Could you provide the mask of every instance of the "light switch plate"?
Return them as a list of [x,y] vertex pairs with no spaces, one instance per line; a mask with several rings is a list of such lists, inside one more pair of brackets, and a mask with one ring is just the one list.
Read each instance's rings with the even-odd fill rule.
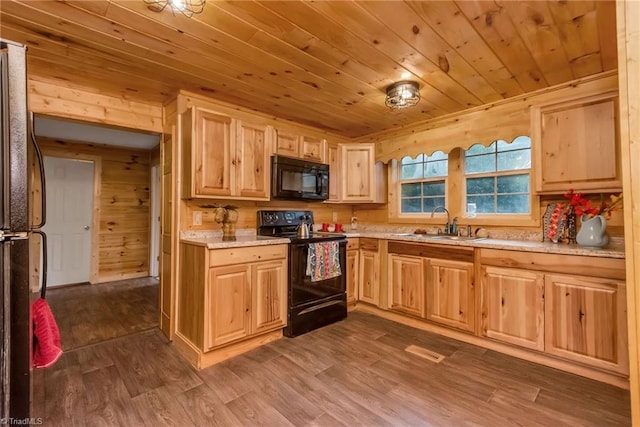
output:
[[202,211],[193,211],[193,225],[202,225]]
[[335,211],[333,211],[332,214],[332,222],[335,223],[337,222],[338,218],[338,213]]

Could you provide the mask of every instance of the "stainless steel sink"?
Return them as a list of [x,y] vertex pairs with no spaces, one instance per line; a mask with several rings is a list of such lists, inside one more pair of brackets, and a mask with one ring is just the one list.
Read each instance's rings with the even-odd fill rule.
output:
[[460,241],[481,240],[485,237],[469,236],[446,235],[445,235],[433,235],[428,237],[431,239],[436,240],[445,240]]
[[446,235],[440,234],[441,235],[429,234],[405,233],[393,233],[392,236],[405,237],[416,237],[421,238],[427,240],[441,240],[462,241],[479,240],[484,239],[483,237],[469,236]]

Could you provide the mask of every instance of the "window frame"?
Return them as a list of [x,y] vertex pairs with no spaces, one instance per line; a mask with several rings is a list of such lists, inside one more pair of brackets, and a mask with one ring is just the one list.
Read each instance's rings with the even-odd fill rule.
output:
[[[402,176],[403,167],[402,160],[406,157],[412,157],[410,156],[403,156],[403,158],[398,161],[397,172],[398,188],[397,186],[398,196],[398,211],[401,217],[411,218],[412,217],[421,217],[425,215],[431,215],[431,212],[402,212],[402,202],[403,198],[402,193],[402,184],[427,183],[431,183],[442,182],[444,185],[444,195],[443,195],[445,207],[448,199],[448,180],[449,168],[450,166],[448,153],[444,153],[448,157],[444,159],[433,160],[435,161],[446,161],[447,165],[447,174],[438,176],[417,178],[407,179],[403,179]],[[428,158],[436,152],[442,150],[435,150],[431,154],[421,153],[428,159],[416,164],[425,165],[429,163]],[[420,197],[421,202],[425,197]]]
[[[498,170],[498,154],[526,150],[522,148],[510,150],[499,151],[498,142],[503,141],[509,144],[522,136],[514,138],[511,142],[500,140],[495,140],[487,145],[480,144],[486,149],[495,143],[495,150],[491,153],[478,154],[470,156],[466,156],[466,151],[479,144],[472,144],[468,149],[461,149],[461,171],[463,182],[463,192],[464,196],[462,201],[464,214],[467,215],[466,209],[468,201],[467,185],[468,179],[481,178],[495,178],[497,183],[497,177],[523,175],[528,174],[529,180],[529,212],[523,213],[510,212],[506,213],[494,212],[484,213],[476,212],[476,218],[486,217],[492,215],[497,215],[501,217],[511,216],[520,217],[530,217],[533,211],[534,201],[531,196],[534,191],[533,184],[533,155],[532,142],[529,136],[530,142],[529,150],[531,165],[529,168]],[[494,161],[495,171],[466,173],[465,165],[467,157],[472,157],[489,156],[493,157]],[[497,193],[497,188],[495,193],[486,193],[493,195],[496,200],[495,207],[497,211],[497,196],[502,193]]]
[[[450,212],[450,220],[457,216],[459,224],[477,226],[514,227],[537,227],[541,224],[540,201],[540,196],[536,193],[534,185],[535,173],[535,165],[532,146],[532,163],[530,169],[519,169],[501,172],[518,175],[525,171],[529,172],[529,188],[530,214],[495,213],[485,214],[478,213],[472,218],[467,216],[466,209],[466,180],[467,176],[464,171],[464,151],[472,146],[465,148],[459,147],[448,151],[435,149],[431,150],[426,150],[424,154],[428,152],[442,151],[448,154],[448,173],[445,179],[445,208]],[[438,212],[431,217],[431,213],[401,213],[401,184],[406,182],[401,180],[401,160],[393,159],[389,162],[388,186],[389,190],[388,211],[388,220],[392,223],[418,224],[441,227],[447,221],[447,214]],[[473,177],[480,177],[480,172]],[[496,176],[493,172],[489,176]]]

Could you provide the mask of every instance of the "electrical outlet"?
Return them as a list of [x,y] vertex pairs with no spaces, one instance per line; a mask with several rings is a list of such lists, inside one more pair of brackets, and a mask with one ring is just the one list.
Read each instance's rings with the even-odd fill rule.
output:
[[332,214],[332,222],[335,223],[338,221],[338,213],[335,211],[333,211]]
[[193,225],[202,225],[202,211],[193,211]]

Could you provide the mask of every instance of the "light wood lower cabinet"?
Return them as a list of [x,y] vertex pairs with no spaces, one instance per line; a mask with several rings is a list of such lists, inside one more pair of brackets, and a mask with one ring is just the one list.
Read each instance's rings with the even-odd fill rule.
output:
[[425,305],[424,266],[423,259],[419,257],[395,254],[389,254],[388,259],[388,272],[389,308],[395,310],[421,317],[425,317]]
[[475,295],[473,275],[473,263],[435,259],[428,259],[427,290],[427,316],[429,320],[474,333],[475,327]]
[[619,281],[587,277],[552,274],[546,274],[545,279],[546,310],[545,315],[545,352],[565,358],[624,373],[628,372],[628,357],[627,342],[625,284]]
[[251,312],[252,315],[251,334],[257,334],[264,331],[285,327],[287,320],[287,263],[280,260],[259,263],[252,266],[252,273]]
[[281,336],[287,320],[287,268],[288,245],[274,245],[210,250],[203,246],[181,243],[180,277],[177,290],[177,325],[175,342],[179,351],[199,369],[268,342],[263,338],[269,334],[270,340]]
[[348,249],[346,258],[347,260],[347,275],[346,279],[347,295],[347,305],[354,305],[358,299],[359,281],[359,249]]
[[379,296],[380,292],[380,255],[378,249],[378,239],[360,238],[359,269],[359,300],[372,304],[379,305],[380,300]]
[[627,343],[625,264],[623,259],[565,255],[542,254],[488,249],[481,249],[479,256],[481,276],[480,301],[482,313],[480,335],[535,350],[602,370],[626,375],[629,371]]
[[209,350],[217,346],[247,337],[251,332],[250,318],[251,300],[250,301],[251,291],[250,287],[251,265],[235,265],[235,266],[211,268],[209,272],[208,282],[205,292],[205,299],[207,303],[205,307],[205,318],[211,321],[205,321],[205,350]]
[[544,276],[541,272],[533,272],[521,269],[505,268],[489,266],[481,266],[480,295],[481,318],[480,335],[528,348],[539,350],[544,350]]

